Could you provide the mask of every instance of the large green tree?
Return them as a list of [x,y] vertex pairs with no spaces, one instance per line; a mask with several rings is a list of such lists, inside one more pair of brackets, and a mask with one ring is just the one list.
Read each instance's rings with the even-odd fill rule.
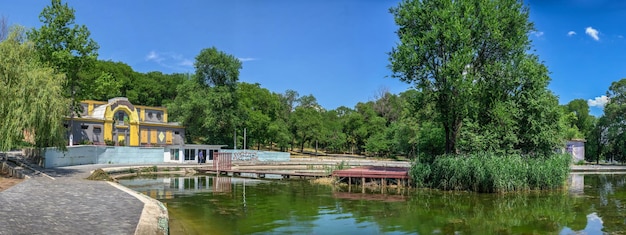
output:
[[195,75],[176,88],[178,94],[174,100],[166,105],[172,114],[172,118],[186,126],[186,137],[189,142],[211,144],[232,144],[232,138],[235,128],[243,128],[237,115],[238,110],[237,83],[242,63],[235,57],[213,47],[202,50],[196,58],[195,66],[196,70]]
[[62,147],[66,144],[64,140],[65,130],[62,124],[64,116],[67,114],[68,100],[61,95],[63,76],[39,61],[33,44],[25,40],[23,27],[13,27],[6,39],[0,42],[0,98],[0,135],[2,139],[0,143],[0,151],[5,151],[21,146],[23,140],[32,141],[36,147],[44,147],[53,146]]
[[[75,10],[59,0],[52,0],[50,5],[45,7],[39,16],[40,21],[44,24],[38,29],[34,29],[27,33],[29,40],[33,42],[36,50],[42,62],[47,64],[65,75],[66,80],[63,84],[65,89],[63,94],[67,97],[71,97],[72,102],[75,104],[85,97],[87,91],[86,87],[91,86],[90,82],[83,79],[79,76],[79,72],[92,65],[97,58],[99,46],[94,40],[90,38],[90,32],[85,25],[79,25],[75,23]],[[74,107],[81,107],[77,105],[71,105]]]
[[317,102],[316,98],[312,95],[306,95],[308,96],[303,96],[298,99],[298,105],[290,116],[290,129],[295,140],[297,140],[300,145],[300,151],[304,153],[304,147],[307,142],[319,139],[322,129],[322,123],[321,108]]
[[604,109],[604,115],[600,119],[597,136],[600,138],[600,142],[603,146],[601,148],[601,154],[607,159],[621,161],[626,161],[626,83],[626,79],[622,79],[612,83],[607,92],[607,97],[609,97],[609,101]]
[[[450,153],[459,152],[458,143],[459,139],[475,139],[464,143],[465,150],[503,150],[520,149],[525,152],[535,152],[557,144],[552,140],[542,143],[552,132],[541,133],[541,129],[549,125],[548,120],[542,121],[541,117],[547,115],[552,122],[555,114],[549,110],[554,107],[555,97],[546,88],[548,81],[547,70],[535,56],[527,54],[530,48],[528,36],[534,29],[528,18],[528,9],[519,0],[477,0],[461,1],[439,0],[425,0],[421,1],[405,0],[391,11],[399,28],[397,32],[400,41],[389,54],[393,76],[403,81],[414,84],[417,90],[424,94],[424,103],[434,103],[434,119],[442,125],[445,135],[445,152]],[[462,132],[463,125],[467,125],[467,132]],[[559,132],[558,127],[550,127],[554,131]],[[477,141],[477,146],[466,144]]]

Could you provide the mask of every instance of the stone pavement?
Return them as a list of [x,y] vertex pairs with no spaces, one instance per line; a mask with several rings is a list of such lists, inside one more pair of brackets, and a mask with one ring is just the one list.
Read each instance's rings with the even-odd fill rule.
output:
[[33,177],[0,193],[0,234],[135,234],[144,207],[144,203],[132,195],[118,189],[107,182],[85,180],[92,170],[100,166],[94,165],[55,168],[54,171],[46,170],[54,179],[42,176]]

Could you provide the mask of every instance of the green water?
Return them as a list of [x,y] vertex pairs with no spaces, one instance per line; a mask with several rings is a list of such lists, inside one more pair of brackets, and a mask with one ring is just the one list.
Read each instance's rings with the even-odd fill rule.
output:
[[626,234],[626,197],[626,175],[603,174],[599,175],[572,175],[569,189],[557,192],[551,192],[497,195],[460,192],[445,192],[429,190],[403,190],[389,189],[387,195],[380,194],[379,189],[362,195],[360,188],[350,189],[358,193],[347,193],[345,188],[338,189],[327,186],[311,184],[307,181],[277,181],[208,176],[135,178],[119,181],[124,185],[158,199],[167,205],[170,217],[171,234],[606,234]]

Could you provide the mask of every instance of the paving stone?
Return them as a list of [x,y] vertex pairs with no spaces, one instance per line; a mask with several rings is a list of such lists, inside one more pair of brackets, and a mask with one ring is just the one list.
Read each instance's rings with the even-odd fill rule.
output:
[[139,221],[144,205],[140,200],[112,186],[106,182],[85,180],[91,170],[98,168],[95,166],[80,166],[55,169],[51,174],[55,180],[40,176],[33,177],[0,193],[0,235],[9,234],[133,234]]

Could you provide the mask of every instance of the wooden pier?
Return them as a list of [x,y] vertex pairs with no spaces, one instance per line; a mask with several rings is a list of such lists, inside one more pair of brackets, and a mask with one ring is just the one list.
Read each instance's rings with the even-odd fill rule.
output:
[[409,177],[408,172],[409,168],[399,167],[370,166],[366,167],[362,167],[333,171],[332,176],[338,178],[338,181],[347,181],[349,191],[351,188],[353,183],[362,185],[362,193],[364,193],[367,182],[378,184],[381,188],[381,191],[390,186],[395,182],[395,185],[399,188],[409,185]]
[[332,175],[325,173],[319,173],[291,172],[267,171],[249,170],[245,170],[229,169],[227,170],[223,169],[218,171],[218,170],[211,168],[199,168],[196,170],[205,173],[220,175],[228,175],[236,177],[242,177],[242,174],[250,174],[255,176],[250,178],[266,178],[266,175],[274,175],[279,176],[283,179],[288,179],[297,177],[302,179],[305,178],[314,178],[329,177]]

